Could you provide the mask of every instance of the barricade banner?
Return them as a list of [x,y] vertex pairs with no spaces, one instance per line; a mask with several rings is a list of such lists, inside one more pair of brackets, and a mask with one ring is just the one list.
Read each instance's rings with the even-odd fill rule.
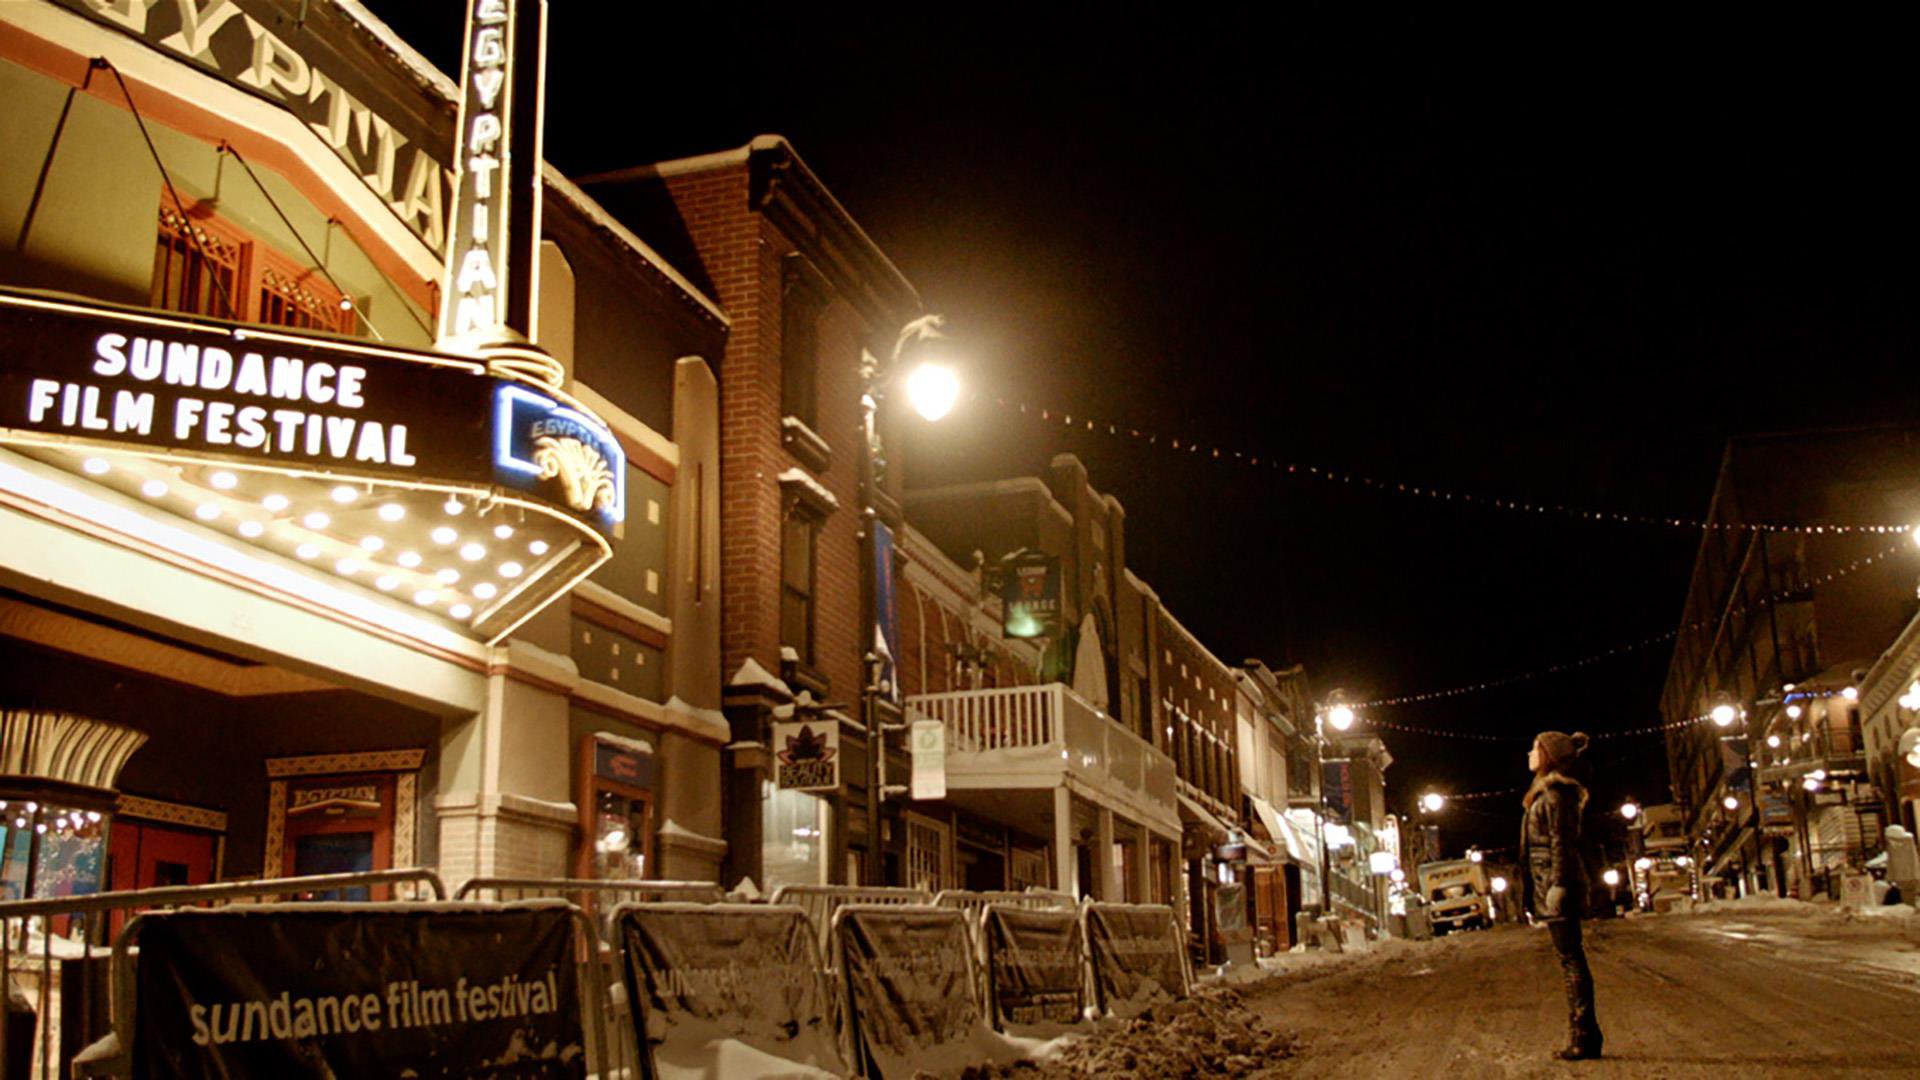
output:
[[144,915],[139,927],[135,980],[134,1078],[250,1076],[584,1077],[588,1070],[573,949],[574,912],[564,903],[539,903],[472,912],[415,904],[278,905]]
[[718,1077],[747,1068],[747,1058],[762,1055],[843,1075],[847,1071],[838,1048],[830,994],[822,974],[815,935],[802,908],[786,906],[675,903],[623,905],[615,914],[629,999],[646,1005],[634,1010],[637,1042],[648,1047],[655,1064],[681,1072]]
[[1189,992],[1183,945],[1169,907],[1158,905],[1093,904],[1086,906],[1086,936],[1098,1005],[1103,1011],[1124,1018],[1134,1018],[1156,1003],[1185,997]]
[[923,907],[843,907],[835,916],[834,932],[852,1013],[850,1019],[864,1075],[905,1078],[923,1070],[936,1072],[969,1064],[986,1030],[971,987],[968,931],[962,911]]
[[1077,913],[1070,910],[1026,910],[995,904],[987,909],[984,923],[989,985],[988,998],[996,1028],[1077,1023],[1084,1019],[1084,941]]

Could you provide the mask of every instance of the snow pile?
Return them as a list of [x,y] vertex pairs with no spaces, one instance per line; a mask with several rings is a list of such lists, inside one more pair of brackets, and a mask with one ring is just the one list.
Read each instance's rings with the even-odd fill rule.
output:
[[974,1067],[960,1074],[966,1080],[991,1080],[1014,1077],[1047,1080],[1088,1077],[1141,1076],[1193,1076],[1246,1077],[1265,1071],[1295,1053],[1296,1038],[1288,1033],[1261,1029],[1239,989],[1213,986],[1181,1001],[1160,1003],[1135,1020],[1101,1025],[1085,1038],[1057,1042],[1035,1060],[1008,1066]]
[[1735,899],[1706,901],[1693,904],[1687,914],[1693,915],[1718,914],[1823,916],[1832,913],[1833,905],[1767,895],[1759,895]]

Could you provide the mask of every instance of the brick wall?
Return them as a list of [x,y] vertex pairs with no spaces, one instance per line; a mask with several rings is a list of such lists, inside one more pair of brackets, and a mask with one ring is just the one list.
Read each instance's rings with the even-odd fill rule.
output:
[[830,465],[822,474],[809,469],[781,445],[781,355],[782,262],[796,243],[750,208],[748,170],[745,163],[666,178],[665,182],[733,328],[719,366],[721,433],[721,552],[723,673],[729,677],[750,657],[770,671],[779,671],[780,537],[783,509],[778,475],[799,466],[835,496],[840,508],[827,516],[816,546],[815,668],[829,680],[836,700],[850,700],[857,692],[865,643],[859,629],[860,587],[858,500],[859,362],[862,346],[877,335],[844,299],[835,296],[825,309],[818,328],[816,432],[831,446]]

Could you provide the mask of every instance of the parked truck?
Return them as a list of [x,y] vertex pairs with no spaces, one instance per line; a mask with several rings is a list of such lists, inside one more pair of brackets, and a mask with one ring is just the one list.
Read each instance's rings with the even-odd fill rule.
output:
[[1428,915],[1435,936],[1455,930],[1488,928],[1492,923],[1492,915],[1489,880],[1482,863],[1463,859],[1423,863],[1418,870],[1421,892],[1426,897]]

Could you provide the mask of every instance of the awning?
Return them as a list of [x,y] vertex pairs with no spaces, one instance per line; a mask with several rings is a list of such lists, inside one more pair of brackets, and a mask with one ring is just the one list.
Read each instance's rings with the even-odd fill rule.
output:
[[1218,833],[1218,838],[1224,841],[1229,830],[1229,826],[1203,805],[1183,793],[1178,793],[1177,798],[1182,817],[1186,821]]
[[1307,865],[1313,861],[1310,847],[1306,844],[1293,823],[1280,815],[1274,807],[1260,796],[1248,795],[1249,799],[1260,822],[1271,838],[1283,846],[1287,857],[1296,864]]

